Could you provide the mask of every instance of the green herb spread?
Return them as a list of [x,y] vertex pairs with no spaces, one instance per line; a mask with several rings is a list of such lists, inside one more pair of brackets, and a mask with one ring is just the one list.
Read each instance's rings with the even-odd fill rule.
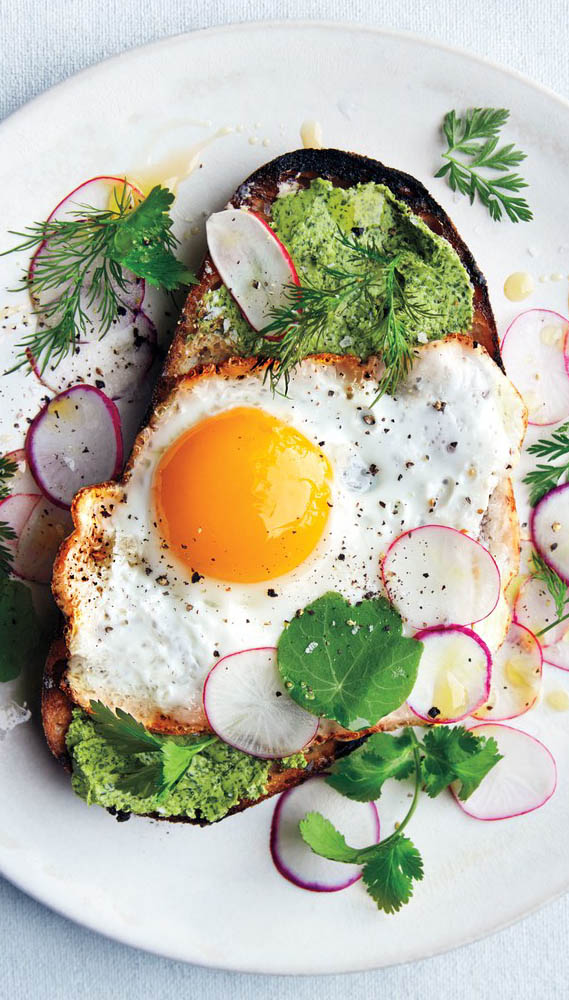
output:
[[[119,811],[143,814],[156,812],[164,816],[198,817],[213,822],[220,819],[243,798],[255,801],[265,793],[272,762],[249,756],[220,741],[213,743],[194,757],[189,768],[172,792],[159,802],[157,795],[145,797],[117,788],[121,778],[132,765],[132,759],[113,748],[106,739],[98,734],[92,721],[87,714],[75,708],[67,736],[67,745],[72,761],[72,785],[75,792],[89,804],[96,804]],[[306,760],[302,753],[275,763],[285,767],[306,767]],[[135,755],[141,763],[151,763],[152,753]],[[195,737],[176,737],[177,742],[191,744]]]
[[[353,268],[353,261],[347,248],[336,239],[339,228],[345,235],[373,240],[376,247],[387,254],[399,256],[407,295],[427,313],[415,319],[406,318],[406,330],[418,342],[439,338],[447,333],[469,330],[473,316],[473,291],[469,278],[456,253],[447,241],[434,233],[384,186],[370,183],[345,189],[316,178],[309,187],[284,193],[273,202],[270,224],[290,253],[302,283],[325,287],[333,287],[333,279],[323,268]],[[255,353],[259,339],[242,315],[226,288],[222,286],[208,293],[204,298],[198,320],[197,338],[212,335],[231,341],[236,353],[244,355]],[[307,353],[317,350],[366,357],[378,350],[377,332],[359,302],[332,319],[319,343],[307,345]]]

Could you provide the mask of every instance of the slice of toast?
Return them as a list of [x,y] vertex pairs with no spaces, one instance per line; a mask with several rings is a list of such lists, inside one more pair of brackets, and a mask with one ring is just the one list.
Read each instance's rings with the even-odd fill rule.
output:
[[[498,337],[484,278],[448,216],[419,182],[407,175],[364,157],[335,150],[300,150],[278,158],[261,168],[239,187],[231,202],[232,207],[246,206],[269,217],[281,184],[308,185],[313,177],[322,177],[344,188],[369,181],[384,184],[434,231],[453,246],[469,275],[474,291],[474,318],[470,335],[474,341],[483,345],[494,360],[501,367]],[[202,266],[199,283],[189,293],[155,394],[154,414],[158,413],[176,388],[197,365],[214,366],[226,361],[234,352],[234,347],[217,336],[201,337],[197,335],[197,318],[204,295],[222,282],[210,258],[206,258]],[[71,765],[65,742],[74,702],[67,681],[67,648],[63,637],[53,645],[45,668],[42,707],[45,734],[50,750],[68,769]],[[493,493],[482,529],[485,541],[500,552],[505,583],[516,572],[519,547],[515,507],[510,481],[506,476]],[[307,769],[274,770],[270,775],[265,798],[273,795],[304,780],[312,774],[328,767],[335,758],[356,746],[362,735],[346,733],[328,735],[324,729],[319,740],[309,751]],[[65,567],[66,556],[71,545],[86,537],[85,518],[91,501],[95,502],[105,495],[112,497],[115,486],[108,484],[83,491],[74,504],[75,534],[64,545],[54,570],[54,591],[64,613],[69,613],[70,586]],[[404,707],[375,727],[392,729],[418,720]],[[127,477],[140,445],[137,441],[126,472]],[[230,812],[239,811],[254,803],[244,800]],[[507,606],[499,628],[507,629]],[[154,727],[174,731],[181,730],[166,725]]]

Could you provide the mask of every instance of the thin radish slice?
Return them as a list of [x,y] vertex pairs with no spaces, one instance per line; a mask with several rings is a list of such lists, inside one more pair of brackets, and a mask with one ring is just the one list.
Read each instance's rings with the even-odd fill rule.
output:
[[566,344],[569,321],[558,313],[543,309],[532,309],[521,313],[511,324],[502,340],[501,351],[506,373],[521,394],[528,408],[529,422],[536,425],[547,425],[557,422],[569,414],[569,380]]
[[342,831],[350,845],[361,847],[380,841],[380,826],[377,810],[373,802],[360,803],[347,799],[328,785],[323,776],[317,776],[281,794],[274,812],[271,827],[270,848],[273,861],[280,874],[289,881],[302,888],[317,892],[334,892],[347,888],[361,878],[361,867],[356,865],[339,864],[314,854],[302,838],[299,829],[299,823],[309,811],[319,811]]
[[112,326],[103,339],[83,340],[76,344],[74,352],[66,356],[55,366],[48,366],[44,372],[40,372],[32,356],[31,361],[33,371],[44,386],[54,393],[59,393],[77,383],[84,383],[96,386],[113,399],[119,398],[140,384],[148,374],[156,358],[157,352],[157,332],[153,323],[143,311],[128,314],[128,323],[120,326]]
[[299,285],[299,279],[293,262],[286,248],[259,214],[239,209],[228,209],[210,216],[206,224],[206,229],[209,252],[222,279],[254,330],[261,330],[271,321],[271,310],[288,302],[286,291],[291,284]]
[[74,496],[81,487],[105,481],[117,474],[122,466],[123,451],[119,413],[113,401],[95,387],[77,385],[65,391],[46,404],[31,423],[26,438],[26,455],[32,475],[43,494],[57,506],[69,509]]
[[38,493],[21,493],[11,495],[0,501],[0,522],[7,524],[14,534],[13,538],[5,539],[2,544],[10,553],[12,560],[12,567],[17,552],[19,536],[31,516],[34,509],[42,498]]
[[223,741],[252,756],[270,759],[288,756],[306,747],[315,738],[319,720],[292,701],[286,692],[277,667],[276,649],[271,646],[240,651],[221,658],[209,672],[204,685],[203,696],[204,709],[211,728]]
[[402,616],[416,628],[447,624],[466,625],[482,620],[492,613],[498,602],[500,594],[500,573],[495,560],[484,546],[460,531],[440,525],[428,525],[404,532],[391,545],[382,563],[383,580],[390,598]]
[[565,634],[565,638],[557,643],[548,645],[544,645],[542,650],[545,664],[560,669],[569,671],[569,630]]
[[533,510],[530,523],[530,529],[534,546],[538,553],[565,583],[569,584],[569,483],[554,488],[541,499]]
[[465,802],[459,800],[460,782],[454,783],[451,789],[460,808],[474,818],[486,821],[492,821],[510,818],[532,812],[546,803],[554,793],[557,781],[557,771],[555,761],[549,750],[537,739],[524,732],[499,723],[484,723],[470,728],[477,736],[494,737],[503,758],[489,772],[479,786]]
[[478,719],[497,721],[503,721],[515,718],[525,713],[534,705],[541,687],[542,667],[543,658],[540,644],[532,632],[520,624],[513,622],[505,641],[493,656],[491,689],[489,700],[472,714]]
[[20,533],[12,566],[13,572],[22,579],[41,584],[50,584],[54,560],[62,541],[72,530],[72,520],[68,511],[56,506],[43,497],[39,497],[34,509]]
[[[527,628],[538,637],[542,645],[544,653],[544,659],[548,661],[547,647],[560,643],[569,632],[569,620],[560,623],[549,629],[559,618],[554,601],[545,583],[532,576],[521,587],[514,606],[514,617],[517,622]],[[549,628],[542,637],[540,634],[544,628]]]
[[489,649],[480,637],[470,629],[458,626],[428,628],[415,634],[415,638],[424,644],[417,679],[407,702],[414,714],[429,722],[443,723],[456,722],[468,715],[485,702],[489,695],[492,665],[492,659]]

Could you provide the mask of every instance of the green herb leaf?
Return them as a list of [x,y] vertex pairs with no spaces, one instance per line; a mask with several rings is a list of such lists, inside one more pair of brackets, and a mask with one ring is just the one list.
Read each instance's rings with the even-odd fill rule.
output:
[[464,801],[472,794],[491,769],[502,759],[495,740],[491,738],[477,736],[463,727],[449,728],[445,726],[436,726],[426,732],[423,742],[424,758],[422,762],[422,773],[427,794],[431,797],[435,797],[444,789],[457,780],[461,782],[459,798]]
[[332,823],[318,812],[309,812],[300,822],[299,826],[302,837],[309,847],[317,854],[330,860],[346,863],[358,863],[360,856],[360,850],[347,845],[344,836],[334,827]]
[[[540,581],[548,590],[555,604],[557,617],[560,619],[563,615],[569,596],[569,587],[535,550],[532,554],[531,565],[532,574],[536,580]],[[543,634],[547,630],[542,630],[539,634]],[[552,622],[548,629],[554,625]]]
[[379,909],[388,914],[398,912],[413,896],[413,882],[422,880],[424,873],[421,855],[410,839],[400,834],[391,840],[382,848],[381,843],[366,862],[363,868],[362,877],[370,895],[375,901]]
[[[514,222],[531,220],[533,216],[526,199],[517,196],[518,192],[529,186],[520,174],[508,171],[518,166],[527,155],[510,144],[498,148],[499,132],[509,119],[509,111],[505,109],[485,108],[474,108],[467,111],[464,118],[459,118],[454,110],[445,114],[442,129],[449,148],[442,155],[445,162],[434,177],[447,177],[450,188],[469,197],[471,204],[477,196],[487,208],[492,219],[499,222],[504,212]],[[489,171],[504,175],[495,177]]]
[[110,257],[139,277],[143,278],[156,287],[161,287],[167,290],[174,290],[183,285],[197,283],[195,276],[178,260],[173,256],[172,250],[176,242],[171,232],[172,221],[168,213],[170,207],[174,200],[174,193],[157,185],[138,206],[120,219],[116,227],[109,253]]
[[380,797],[383,784],[390,778],[401,780],[410,776],[414,769],[414,742],[411,731],[407,729],[400,734],[378,733],[371,735],[362,746],[347,756],[336,761],[331,769],[331,774],[327,779],[328,784],[347,797],[359,801],[372,801]]
[[127,793],[146,798],[155,797],[157,789],[161,787],[162,779],[162,769],[160,757],[156,757],[151,762],[143,763],[133,758],[132,766],[119,775],[115,783],[117,788]]
[[562,477],[569,475],[569,423],[565,423],[560,427],[548,438],[540,439],[527,449],[529,453],[549,460],[549,464],[540,464],[523,478],[523,482],[531,487],[530,494],[530,505],[534,506],[552,489],[557,486]]
[[401,705],[413,689],[423,645],[414,639],[402,637],[402,619],[384,598],[365,600],[352,607],[340,594],[330,592],[319,598],[292,620],[278,641],[278,666],[287,691],[296,702],[313,714],[336,720],[347,729],[358,730],[369,727]]
[[121,753],[134,754],[152,752],[159,752],[162,748],[162,738],[152,734],[139,722],[131,715],[117,707],[116,713],[99,701],[91,701],[90,705],[93,721],[97,730],[115,750]]
[[0,646],[0,682],[6,682],[15,679],[24,667],[29,666],[41,640],[41,632],[29,588],[19,581],[0,578],[0,632],[2,636],[2,642]]
[[[10,575],[12,560],[12,550],[4,543],[15,540],[16,535],[12,527],[6,522],[0,520],[0,578]],[[6,499],[10,494],[10,487],[7,481],[17,473],[18,468],[17,464],[13,460],[6,456],[0,456],[0,500]]]
[[206,747],[217,741],[217,737],[211,736],[206,736],[189,744],[182,744],[169,740],[162,744],[161,777],[159,785],[160,796],[165,797],[173,790],[189,768],[194,757]]

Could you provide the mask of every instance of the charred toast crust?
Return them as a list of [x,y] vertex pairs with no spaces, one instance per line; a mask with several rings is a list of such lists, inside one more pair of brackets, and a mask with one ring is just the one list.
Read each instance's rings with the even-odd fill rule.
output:
[[[327,179],[336,186],[345,187],[371,182],[385,185],[436,233],[446,239],[456,251],[470,278],[474,291],[474,318],[471,333],[472,339],[482,344],[502,370],[499,342],[485,278],[451,220],[422,184],[413,177],[361,155],[334,149],[301,149],[283,155],[262,166],[240,185],[229,203],[235,207],[245,206],[269,217],[281,183],[292,182],[305,187],[316,177]],[[42,717],[47,743],[55,757],[70,771],[71,764],[65,740],[74,704],[66,689],[65,678],[67,651],[64,637],[52,644],[45,667],[42,695]],[[178,382],[194,366],[188,364],[188,343],[195,331],[199,305],[206,292],[220,284],[221,280],[210,258],[206,257],[200,270],[199,283],[190,289],[154,397],[154,407],[159,406]],[[363,742],[361,737],[357,739],[328,739],[310,750],[308,767],[304,770],[295,769],[275,770],[270,776],[266,794],[260,799],[242,801],[226,815],[231,815],[302,782],[314,774],[325,770],[338,757],[350,752]],[[171,816],[169,821],[208,825],[207,821]],[[137,446],[128,464],[130,469]],[[68,538],[62,549],[70,543]]]
[[[301,149],[280,156],[261,167],[240,185],[230,202],[233,207],[247,207],[267,217],[271,216],[271,206],[278,194],[280,185],[290,182],[306,187],[316,176],[328,180],[336,186],[345,188],[369,182],[385,185],[438,235],[442,236],[454,248],[470,278],[474,291],[474,318],[471,333],[473,339],[481,343],[503,371],[496,325],[488,294],[487,281],[448,215],[429,193],[422,183],[409,175],[364,156],[335,149]],[[210,257],[206,257],[199,274],[199,283],[190,290],[169,352],[159,393],[160,398],[167,393],[172,382],[181,371],[187,358],[187,346],[196,330],[197,311],[201,300],[208,291],[220,285],[221,280]]]

